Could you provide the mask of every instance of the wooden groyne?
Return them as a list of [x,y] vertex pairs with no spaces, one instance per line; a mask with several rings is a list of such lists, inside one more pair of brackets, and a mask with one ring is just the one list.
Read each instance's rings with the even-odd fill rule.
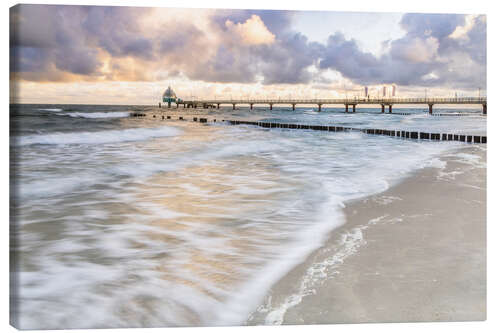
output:
[[[330,126],[322,125],[292,124],[288,123],[264,122],[236,120],[224,120],[223,118],[222,122],[232,125],[246,125],[257,126],[265,128],[295,129],[302,130],[310,130],[336,132],[356,131],[371,135],[380,135],[401,138],[419,140],[442,141],[455,141],[467,143],[486,144],[487,142],[487,136],[448,133],[437,133],[402,130],[390,130],[384,129],[360,128],[328,125]],[[203,118],[193,117],[191,121],[203,123],[208,123],[208,118]],[[162,115],[162,119],[172,119],[172,116],[168,115]],[[178,120],[187,120],[182,116],[178,116]],[[215,122],[218,120],[214,119],[211,121]],[[141,117],[147,115],[141,114]],[[136,115],[132,115],[130,116],[137,117]],[[152,118],[156,118],[155,114]]]
[[258,126],[266,128],[304,129],[309,130],[314,130],[335,132],[356,131],[368,134],[389,136],[403,138],[424,140],[445,141],[457,141],[471,143],[487,143],[487,136],[472,135],[458,134],[421,132],[415,131],[378,129],[358,128],[339,126],[312,125],[298,124],[287,124],[267,122],[256,122],[233,120],[227,121],[232,125],[238,125],[242,124]]

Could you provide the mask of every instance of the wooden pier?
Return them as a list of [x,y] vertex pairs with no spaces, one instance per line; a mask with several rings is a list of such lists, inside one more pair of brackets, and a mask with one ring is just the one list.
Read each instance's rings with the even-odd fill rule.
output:
[[345,112],[349,112],[349,109],[356,113],[356,105],[380,105],[381,109],[381,113],[385,113],[387,108],[387,113],[392,113],[392,109],[394,105],[428,105],[429,114],[433,114],[433,105],[482,105],[483,109],[483,114],[487,115],[487,97],[462,97],[458,98],[355,98],[333,99],[200,99],[184,100],[176,105],[177,109],[181,105],[185,108],[215,108],[219,109],[221,105],[231,105],[234,111],[237,105],[248,105],[251,110],[256,105],[268,105],[271,111],[274,105],[291,105],[293,111],[299,105],[318,105],[318,111],[322,111],[322,106],[329,105],[341,105],[345,106]]

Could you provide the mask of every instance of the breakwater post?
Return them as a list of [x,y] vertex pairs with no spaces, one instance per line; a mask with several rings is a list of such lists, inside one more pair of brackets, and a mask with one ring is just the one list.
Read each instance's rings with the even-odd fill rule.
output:
[[[487,143],[487,137],[479,135],[449,134],[451,133],[437,133],[396,130],[375,129],[363,128],[359,128],[336,126],[313,125],[297,124],[290,124],[270,122],[257,122],[234,120],[228,120],[227,122],[232,125],[241,125],[239,124],[259,126],[266,128],[300,129],[337,132],[356,131],[368,134],[390,136],[394,137],[418,140],[441,141],[456,141],[468,143],[485,144]],[[193,121],[198,121],[201,123],[207,123],[209,119],[193,117]],[[133,113],[130,117],[145,117],[146,113]],[[166,118],[171,120],[171,116],[167,115]],[[180,115],[179,120],[185,120]],[[153,119],[157,116],[153,114]],[[165,119],[163,115],[161,119]],[[213,119],[214,123],[217,120]],[[226,122],[226,120],[221,121]]]

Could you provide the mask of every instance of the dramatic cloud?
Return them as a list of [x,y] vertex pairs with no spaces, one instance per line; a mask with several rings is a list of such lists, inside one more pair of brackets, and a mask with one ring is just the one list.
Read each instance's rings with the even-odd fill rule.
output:
[[265,85],[288,84],[310,84],[323,86],[329,82],[324,73],[333,72],[357,85],[384,84],[461,87],[471,89],[486,86],[486,18],[482,16],[437,14],[405,14],[400,23],[406,34],[398,39],[385,41],[384,53],[378,56],[361,48],[358,41],[346,38],[344,34],[334,31],[325,43],[312,42],[303,33],[294,30],[292,11],[222,10],[76,6],[19,5],[11,9],[11,78],[21,80],[51,82],[66,81],[157,81],[180,77],[195,81],[221,83],[260,83]]
[[[80,22],[84,16],[83,7],[78,7],[35,5],[17,6],[11,10],[11,56],[11,71],[19,73],[26,73],[31,80],[45,80],[64,79],[69,74],[92,76],[98,74],[101,64],[98,58],[99,51],[92,45],[85,42],[84,38],[75,36],[84,36]],[[64,9],[64,13],[60,12]]]
[[249,45],[272,44],[275,40],[275,36],[267,28],[259,16],[253,15],[244,23],[235,23],[229,20],[227,20],[225,24],[226,28],[237,36],[244,44]]
[[[477,16],[467,28],[461,28],[466,24],[465,15],[431,14],[406,14],[402,19],[401,26],[407,31],[406,35],[399,39],[387,42],[387,52],[378,58],[370,53],[361,51],[355,40],[346,40],[340,32],[330,36],[325,51],[320,60],[320,68],[337,70],[344,76],[361,85],[369,84],[392,83],[400,85],[432,86],[443,85],[453,87],[486,87],[486,21],[484,16]],[[462,32],[456,34],[457,29]]]

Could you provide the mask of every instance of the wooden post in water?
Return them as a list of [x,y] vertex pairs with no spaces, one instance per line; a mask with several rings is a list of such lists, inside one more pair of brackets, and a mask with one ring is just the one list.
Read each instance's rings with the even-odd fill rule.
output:
[[433,111],[433,104],[428,104],[429,108],[429,114],[432,115]]
[[390,104],[389,107],[389,113],[392,113],[392,104]]
[[487,113],[487,105],[485,104],[483,104],[483,114],[486,115]]
[[356,104],[354,104],[352,105],[353,111],[354,114],[356,111]]
[[348,104],[345,104],[345,112],[348,113]]
[[272,103],[268,104],[270,105],[270,110],[274,109],[273,108],[273,104]]
[[383,104],[381,104],[381,113],[385,113],[385,105]]
[[322,112],[321,111],[322,104],[318,104],[318,112]]

